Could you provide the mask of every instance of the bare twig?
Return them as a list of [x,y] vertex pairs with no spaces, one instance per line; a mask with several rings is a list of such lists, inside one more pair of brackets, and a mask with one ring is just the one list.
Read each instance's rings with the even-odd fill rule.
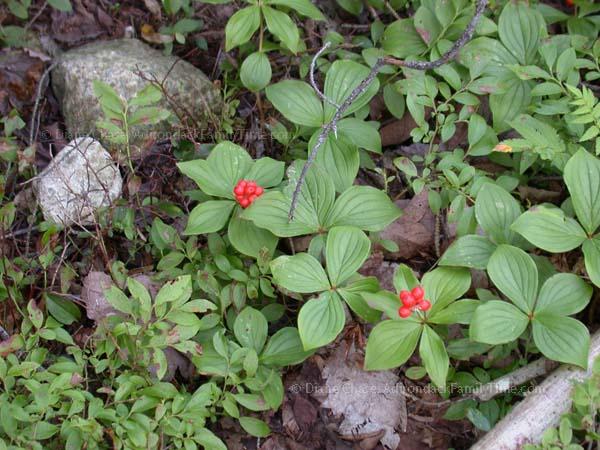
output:
[[[390,57],[384,57],[377,60],[364,80],[356,87],[339,107],[331,120],[324,125],[303,167],[294,190],[288,216],[289,221],[293,220],[298,198],[307,173],[313,163],[319,150],[326,140],[331,131],[336,132],[338,122],[357,97],[366,91],[383,66],[388,64],[411,69],[424,71],[442,66],[455,58],[461,48],[472,39],[477,25],[488,3],[488,0],[477,0],[475,13],[460,38],[453,44],[452,48],[438,59],[430,62],[422,61],[405,61]],[[311,64],[310,78],[314,89],[316,85],[314,81],[314,67],[317,59],[329,45],[328,42],[315,56]],[[324,95],[319,90],[315,89],[318,95],[328,101]]]
[[478,387],[471,396],[479,401],[487,401],[503,393],[510,391],[517,386],[521,385],[538,377],[545,375],[556,368],[559,364],[545,358],[541,358],[510,373]]
[[309,75],[310,83],[313,88],[319,97],[323,100],[327,102],[336,108],[341,107],[332,100],[325,96],[325,94],[321,91],[316,83],[314,75],[317,61],[320,56],[329,48],[331,44],[330,42],[326,42],[324,46],[316,53],[311,62],[310,67]]
[[35,101],[31,119],[30,126],[29,146],[34,145],[34,139],[36,136],[37,128],[36,124],[37,120],[37,113],[45,81],[49,74],[54,68],[57,64],[57,61],[55,61],[44,71],[41,77],[37,88]]

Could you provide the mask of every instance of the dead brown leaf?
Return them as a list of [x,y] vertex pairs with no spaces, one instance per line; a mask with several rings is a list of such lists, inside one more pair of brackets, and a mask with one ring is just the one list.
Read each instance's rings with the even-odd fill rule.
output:
[[403,215],[391,224],[384,230],[380,234],[381,238],[393,241],[397,244],[399,248],[398,252],[390,253],[389,257],[396,259],[409,259],[418,255],[427,254],[431,253],[434,246],[435,218],[429,207],[427,190],[423,190],[421,193],[415,196],[409,201],[400,201],[396,203],[404,210]]

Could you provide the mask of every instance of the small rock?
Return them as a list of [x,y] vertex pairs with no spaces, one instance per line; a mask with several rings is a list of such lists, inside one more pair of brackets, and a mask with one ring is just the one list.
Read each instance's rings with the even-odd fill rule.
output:
[[34,188],[45,219],[60,225],[67,226],[74,224],[86,225],[94,222],[94,213],[97,209],[108,206],[121,195],[122,179],[118,168],[113,162],[109,153],[94,139],[88,137],[75,139],[62,149],[44,170],[40,173],[35,182]]
[[[116,40],[95,42],[69,51],[63,54],[52,73],[52,87],[62,106],[62,110],[69,133],[74,136],[89,135],[97,137],[107,147],[114,144],[102,140],[102,134],[95,124],[104,116],[93,90],[93,81],[99,80],[111,86],[123,99],[128,101],[150,83],[136,74],[140,71],[147,77],[154,76],[158,81],[166,80],[164,85],[171,100],[183,112],[191,114],[195,124],[199,128],[206,127],[206,118],[221,107],[219,92],[201,70],[174,56],[167,56],[136,39],[120,39]],[[143,149],[144,144],[158,138],[165,138],[170,128],[168,122],[164,121],[155,125],[138,125],[130,128],[130,145]],[[173,111],[169,103],[164,97],[157,106]]]

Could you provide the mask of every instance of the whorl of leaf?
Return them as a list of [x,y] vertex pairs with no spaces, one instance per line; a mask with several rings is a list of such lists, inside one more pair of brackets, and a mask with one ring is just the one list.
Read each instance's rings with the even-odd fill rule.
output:
[[[463,33],[448,52],[444,53],[439,59],[430,62],[422,61],[405,61],[390,57],[384,57],[377,60],[366,77],[350,94],[342,104],[338,106],[335,114],[331,120],[323,126],[317,140],[310,153],[308,158],[303,167],[294,190],[288,215],[289,221],[293,220],[298,198],[307,173],[314,161],[319,150],[324,143],[331,131],[336,132],[338,122],[346,111],[359,95],[366,91],[366,90],[384,65],[393,65],[423,71],[437,68],[447,63],[456,57],[460,49],[472,39],[477,25],[488,3],[488,0],[477,0],[475,13]],[[319,97],[331,104],[336,105],[322,93],[314,81],[314,71],[317,58],[330,46],[327,42],[313,58],[310,68],[310,82]]]

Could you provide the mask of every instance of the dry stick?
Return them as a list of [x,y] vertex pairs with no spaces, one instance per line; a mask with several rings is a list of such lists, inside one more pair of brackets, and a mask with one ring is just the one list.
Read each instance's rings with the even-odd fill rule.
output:
[[[383,66],[388,64],[422,71],[437,68],[447,63],[457,55],[459,50],[473,37],[476,27],[488,3],[488,0],[477,0],[475,13],[460,38],[453,44],[452,48],[438,59],[432,62],[412,61],[404,61],[389,57],[384,57],[377,60],[364,80],[356,87],[339,107],[330,122],[324,125],[313,148],[303,167],[294,190],[288,216],[289,221],[293,220],[300,192],[309,168],[314,162],[317,152],[324,143],[331,131],[336,132],[338,122],[357,97],[366,91]],[[328,43],[316,54],[311,65],[311,81],[314,89],[314,73],[315,59],[322,54],[329,44]],[[317,88],[317,95],[325,97]]]
[[41,98],[43,86],[44,86],[45,80],[57,64],[57,61],[55,61],[44,71],[37,86],[36,95],[34,106],[31,119],[30,126],[29,146],[34,145],[34,140],[36,136],[37,129],[36,125],[37,119],[36,121],[37,113],[38,109]]
[[477,387],[475,391],[471,397],[480,401],[486,401],[491,399],[514,388],[541,376],[545,375],[556,368],[559,364],[545,358],[541,358],[512,372],[487,383]]
[[584,381],[592,376],[592,369],[595,359],[600,356],[600,332],[596,332],[591,338],[588,359],[588,369],[584,370],[570,365],[563,365],[548,376],[543,383],[538,386],[520,402],[491,430],[472,446],[470,450],[518,450],[526,443],[539,443],[545,430],[550,427],[556,427],[560,421],[561,416],[571,408],[573,386],[574,382]]

